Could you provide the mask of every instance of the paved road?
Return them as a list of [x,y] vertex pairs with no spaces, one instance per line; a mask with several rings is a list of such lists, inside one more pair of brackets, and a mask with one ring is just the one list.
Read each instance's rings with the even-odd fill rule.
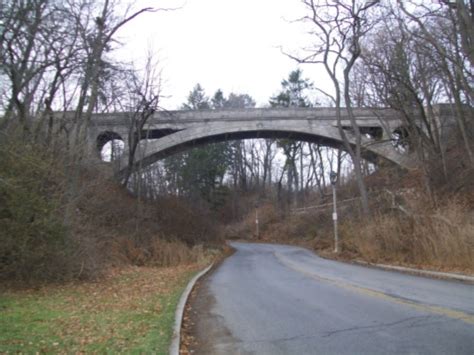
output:
[[474,285],[430,279],[346,264],[323,259],[304,249],[289,246],[261,244],[231,243],[238,250],[213,273],[202,282],[194,299],[194,332],[199,345],[195,352],[201,354],[443,354],[474,354]]

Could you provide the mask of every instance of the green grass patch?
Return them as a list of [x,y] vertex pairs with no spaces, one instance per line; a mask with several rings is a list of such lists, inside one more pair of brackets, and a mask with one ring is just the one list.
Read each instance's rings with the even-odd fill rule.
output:
[[9,291],[0,293],[0,353],[29,353],[88,352],[111,353],[122,352],[167,354],[172,335],[176,307],[182,292],[188,281],[202,265],[167,268],[129,268],[116,271],[100,282],[79,284],[57,287],[46,287],[40,290],[18,291]]

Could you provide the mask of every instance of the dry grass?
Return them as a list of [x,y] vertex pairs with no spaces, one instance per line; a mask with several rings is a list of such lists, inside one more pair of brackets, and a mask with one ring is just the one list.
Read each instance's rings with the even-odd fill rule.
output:
[[460,202],[452,201],[442,207],[435,210],[427,210],[420,206],[414,211],[423,211],[409,216],[398,213],[378,214],[368,223],[357,221],[348,221],[341,224],[341,238],[343,242],[343,249],[348,256],[356,256],[370,262],[385,262],[393,264],[414,265],[420,267],[474,273],[474,223],[473,212]]
[[204,248],[201,244],[190,246],[178,240],[168,241],[158,237],[149,237],[146,241],[128,237],[114,238],[107,243],[106,247],[110,260],[113,264],[130,264],[138,266],[143,266],[168,267],[206,261],[218,254],[218,250],[214,249]]

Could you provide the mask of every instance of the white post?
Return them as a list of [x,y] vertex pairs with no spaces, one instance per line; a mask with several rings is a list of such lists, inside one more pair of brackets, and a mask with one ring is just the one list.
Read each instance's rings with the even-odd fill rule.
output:
[[256,205],[256,221],[255,219],[256,223],[256,238],[259,239],[259,221],[258,212],[258,208]]
[[337,211],[337,204],[336,206],[337,201],[336,196],[336,185],[334,184],[332,185],[333,195],[333,213],[332,217],[334,225],[334,252],[337,253],[338,253],[338,238]]

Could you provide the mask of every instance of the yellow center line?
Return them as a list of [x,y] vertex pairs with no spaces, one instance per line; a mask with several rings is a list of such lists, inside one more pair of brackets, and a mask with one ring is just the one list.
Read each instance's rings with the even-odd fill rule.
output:
[[474,324],[474,315],[469,314],[464,312],[438,306],[426,305],[403,299],[383,293],[383,292],[357,286],[336,280],[322,277],[301,268],[285,259],[283,256],[275,252],[274,255],[281,263],[290,268],[307,276],[316,280],[332,284],[336,286],[368,296],[374,297],[397,304],[410,307],[419,311],[431,313],[448,317],[453,319],[460,320],[469,324]]

